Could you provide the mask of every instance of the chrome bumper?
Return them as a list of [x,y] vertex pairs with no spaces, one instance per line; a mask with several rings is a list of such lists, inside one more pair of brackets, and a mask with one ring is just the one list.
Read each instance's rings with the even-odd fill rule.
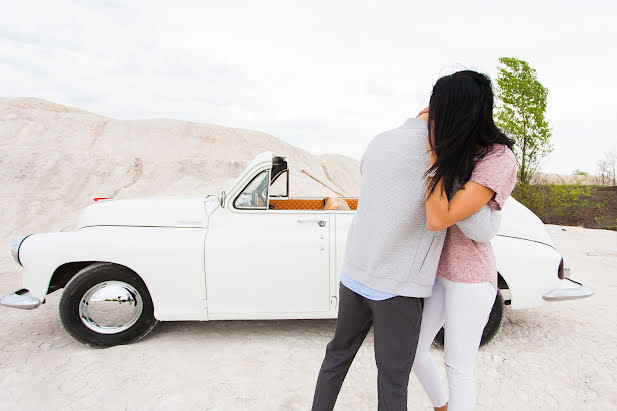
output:
[[542,299],[549,301],[557,301],[579,299],[588,297],[593,295],[594,293],[593,289],[568,278],[564,278],[561,283],[561,287],[543,294]]
[[29,310],[37,308],[41,303],[39,300],[31,296],[29,290],[25,289],[21,289],[12,294],[7,295],[0,300],[0,304],[7,307],[14,308],[24,309]]

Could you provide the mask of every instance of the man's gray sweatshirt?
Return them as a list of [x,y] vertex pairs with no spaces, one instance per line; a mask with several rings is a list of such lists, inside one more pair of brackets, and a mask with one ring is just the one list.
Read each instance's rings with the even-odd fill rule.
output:
[[[404,296],[419,297],[430,296],[445,236],[447,230],[431,231],[426,228],[425,199],[426,180],[423,176],[429,165],[428,154],[426,149],[427,123],[421,119],[410,118],[401,127],[379,134],[371,140],[362,158],[361,165],[362,180],[357,209],[348,232],[342,270],[349,277],[373,289]],[[477,212],[456,225],[472,240],[486,242],[496,234],[501,220],[500,212],[492,210],[486,205]]]

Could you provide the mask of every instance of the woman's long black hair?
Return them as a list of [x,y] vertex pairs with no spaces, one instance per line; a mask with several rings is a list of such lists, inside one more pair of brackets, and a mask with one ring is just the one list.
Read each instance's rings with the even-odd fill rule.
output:
[[492,143],[504,144],[511,150],[515,141],[505,135],[493,122],[493,102],[494,98],[490,78],[486,75],[469,70],[465,70],[440,78],[434,85],[429,105],[429,117],[428,126],[430,146],[437,156],[436,162],[427,170],[427,174],[435,170],[435,175],[428,188],[429,193],[433,192],[440,179],[444,177],[444,187],[446,195],[450,198],[456,180],[462,186],[469,180],[475,164],[490,152]]

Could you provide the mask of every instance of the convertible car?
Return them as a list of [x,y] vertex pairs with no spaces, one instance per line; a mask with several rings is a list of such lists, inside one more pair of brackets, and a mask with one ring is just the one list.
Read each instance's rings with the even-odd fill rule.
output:
[[[338,276],[341,268],[347,233],[358,204],[358,198],[293,198],[289,196],[289,171],[285,159],[270,152],[263,152],[257,156],[227,190],[219,194],[193,198],[98,199],[83,210],[75,231],[32,234],[19,238],[11,249],[15,260],[23,269],[23,288],[3,298],[1,304],[12,308],[33,309],[44,303],[48,294],[64,288],[59,304],[60,319],[67,332],[81,342],[100,347],[135,342],[147,335],[159,321],[258,319],[302,319],[337,318]],[[594,293],[591,289],[569,278],[570,273],[540,219],[513,198],[509,198],[503,210],[501,229],[491,242],[496,256],[500,290],[484,333],[484,344],[499,330],[504,303],[514,309],[534,307],[546,302],[587,297]]]

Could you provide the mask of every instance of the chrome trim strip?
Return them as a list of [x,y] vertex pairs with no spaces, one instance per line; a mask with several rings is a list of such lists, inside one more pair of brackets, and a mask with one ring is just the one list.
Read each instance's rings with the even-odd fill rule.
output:
[[514,236],[501,234],[497,233],[496,236],[498,236],[508,238],[517,239],[534,242],[540,244],[548,246],[552,248],[557,251],[558,251],[553,245],[537,240],[529,239],[527,238]]

